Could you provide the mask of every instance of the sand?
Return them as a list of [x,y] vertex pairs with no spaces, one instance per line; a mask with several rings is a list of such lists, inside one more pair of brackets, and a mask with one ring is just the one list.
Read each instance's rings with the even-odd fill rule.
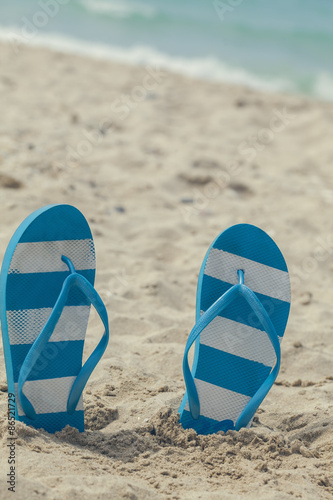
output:
[[[97,287],[108,307],[111,337],[106,353],[89,381],[84,396],[87,432],[80,434],[70,427],[53,436],[17,423],[17,499],[168,499],[330,499],[333,493],[333,381],[332,372],[333,286],[333,229],[332,224],[333,194],[332,103],[314,102],[298,96],[267,95],[242,87],[193,80],[153,68],[139,68],[36,49],[0,45],[0,125],[0,258],[18,224],[32,211],[48,203],[70,203],[78,207],[88,218],[95,238],[97,257]],[[201,262],[209,245],[221,230],[241,221],[258,225],[273,237],[286,257],[292,279],[292,310],[282,347],[282,367],[275,385],[258,411],[252,429],[203,437],[178,425],[177,409],[185,391],[181,367],[185,342],[194,321],[196,284]],[[7,391],[2,346],[1,350],[0,399],[2,463],[0,478],[0,499],[14,498],[6,486],[6,423]],[[86,355],[92,351],[103,331],[96,315],[92,316],[86,343]]]

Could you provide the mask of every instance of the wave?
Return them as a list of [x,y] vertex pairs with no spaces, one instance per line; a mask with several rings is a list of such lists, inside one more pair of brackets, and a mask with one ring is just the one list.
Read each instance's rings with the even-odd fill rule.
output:
[[[269,92],[301,93],[301,86],[297,81],[280,78],[270,78],[260,77],[242,68],[232,66],[212,57],[196,58],[174,57],[147,46],[136,46],[125,48],[103,44],[84,41],[57,33],[51,33],[47,34],[39,32],[27,39],[22,36],[22,32],[19,27],[0,28],[0,40],[12,44],[14,50],[19,50],[20,45],[25,45],[48,48],[56,51],[87,56],[97,59],[108,60],[132,65],[153,66],[195,78],[218,82],[224,82],[232,84],[239,84],[249,87]],[[327,73],[318,75],[309,80],[309,93],[314,97],[325,100],[333,100],[333,75]]]
[[156,13],[155,9],[151,6],[143,3],[137,2],[131,2],[124,0],[80,0],[80,4],[88,11],[97,13],[98,14],[108,15],[115,18],[122,19],[137,16],[145,18],[150,19],[154,17]]
[[321,99],[326,100],[333,100],[333,76],[328,73],[319,73],[313,83],[313,87],[312,91],[315,96]]

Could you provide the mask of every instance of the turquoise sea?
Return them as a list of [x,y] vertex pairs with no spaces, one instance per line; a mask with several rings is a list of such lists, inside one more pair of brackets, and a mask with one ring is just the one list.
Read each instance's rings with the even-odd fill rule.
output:
[[64,51],[84,53],[91,56],[117,60],[135,64],[157,64],[188,75],[212,80],[241,83],[264,90],[274,90],[305,94],[316,98],[333,100],[333,0],[162,0],[10,0],[0,0],[0,38],[15,44],[27,43],[56,48]]

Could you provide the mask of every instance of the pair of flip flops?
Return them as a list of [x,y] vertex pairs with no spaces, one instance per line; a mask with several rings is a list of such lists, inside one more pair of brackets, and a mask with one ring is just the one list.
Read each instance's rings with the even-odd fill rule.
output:
[[[92,372],[104,353],[109,339],[108,312],[94,287],[95,273],[95,253],[92,235],[88,224],[81,212],[69,205],[49,205],[31,214],[19,227],[8,245],[0,274],[0,315],[9,394],[16,403],[11,416],[27,424],[54,433],[68,425],[84,431],[84,418],[82,392]],[[287,268],[282,254],[271,238],[255,226],[240,224],[227,229],[213,242],[204,260],[198,280],[196,323],[187,341],[183,364],[186,393],[179,410],[181,422],[184,428],[194,428],[198,433],[206,434],[249,426],[256,410],[270,389],[279,371],[280,359],[280,344],[288,318],[290,302],[290,288]],[[104,327],[104,334],[93,352],[82,366],[83,348],[91,305],[95,307]],[[194,363],[190,371],[187,353],[194,342],[195,346]]]

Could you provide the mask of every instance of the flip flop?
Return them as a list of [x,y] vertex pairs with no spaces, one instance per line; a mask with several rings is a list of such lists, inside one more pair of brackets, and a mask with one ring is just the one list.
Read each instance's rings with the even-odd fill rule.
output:
[[[21,224],[12,237],[4,257],[0,278],[0,314],[9,396],[15,407],[10,413],[10,417],[51,433],[58,431],[68,425],[84,432],[84,417],[82,392],[93,370],[105,351],[109,336],[108,317],[104,304],[94,288],[95,272],[95,253],[93,239],[88,223],[79,210],[69,205],[49,205],[34,212]],[[84,342],[91,304],[95,307],[103,323],[105,330],[100,342],[82,367]]]
[[[180,421],[184,428],[193,428],[200,434],[211,434],[219,431],[236,430],[250,426],[256,411],[272,386],[279,371],[281,355],[280,344],[284,334],[290,310],[290,283],[287,266],[281,252],[275,243],[264,231],[252,225],[241,224],[230,227],[220,234],[208,249],[199,274],[197,293],[196,323],[188,338],[184,353],[183,368],[186,392],[179,409]],[[195,341],[195,350],[192,372],[189,367],[188,352]]]

